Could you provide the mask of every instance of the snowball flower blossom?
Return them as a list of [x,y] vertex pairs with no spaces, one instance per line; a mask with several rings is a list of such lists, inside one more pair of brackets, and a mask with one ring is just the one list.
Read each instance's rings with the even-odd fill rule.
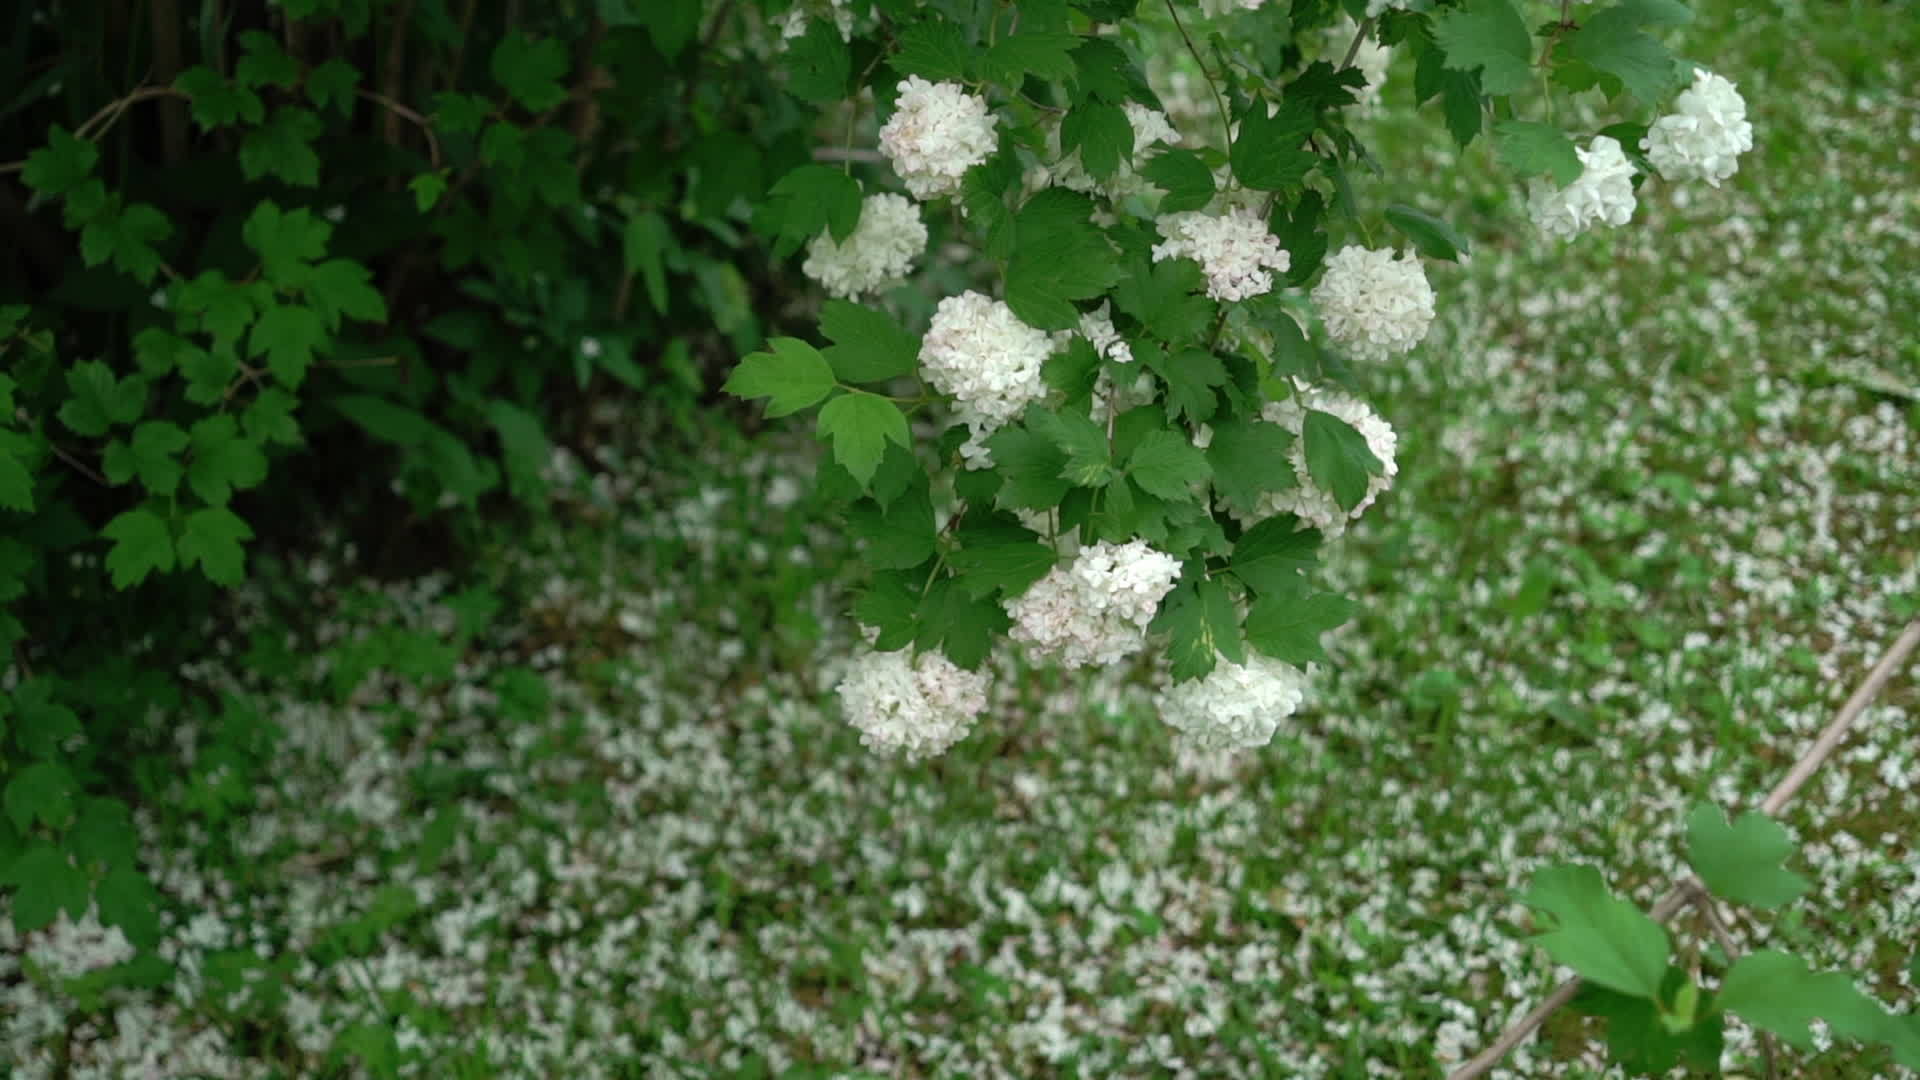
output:
[[1703,179],[1715,187],[1737,171],[1739,155],[1753,148],[1752,127],[1746,117],[1746,104],[1733,83],[1704,69],[1696,69],[1692,86],[1677,96],[1675,113],[1658,118],[1640,144],[1654,168],[1667,180]]
[[1146,627],[1182,571],[1178,559],[1151,548],[1144,540],[1117,545],[1103,540],[1082,549],[1068,566],[1054,568],[1007,606],[1014,624],[1009,635],[1039,654],[1071,667],[1111,664],[1144,647]]
[[783,42],[804,35],[810,23],[814,18],[823,16],[831,18],[843,41],[850,41],[853,27],[853,14],[847,0],[833,0],[829,3],[813,1],[797,3],[782,16],[776,17],[773,24],[779,28]]
[[[1318,528],[1328,540],[1343,535],[1349,521],[1360,517],[1391,484],[1397,473],[1397,437],[1391,426],[1363,402],[1338,390],[1316,386],[1294,377],[1294,394],[1285,400],[1270,402],[1262,408],[1262,419],[1280,425],[1295,436],[1287,455],[1298,482],[1295,488],[1263,494],[1251,517],[1231,511],[1246,524],[1280,513],[1293,513],[1305,527]],[[1334,495],[1315,484],[1305,458],[1304,424],[1308,410],[1330,413],[1360,432],[1372,454],[1383,463],[1382,474],[1370,476],[1367,491],[1350,512],[1342,509]]]
[[1370,249],[1351,244],[1327,258],[1324,276],[1311,295],[1331,338],[1342,345],[1358,360],[1379,361],[1410,350],[1424,338],[1433,322],[1435,297],[1418,259],[1411,251],[1398,259],[1391,249]]
[[1046,333],[1022,322],[1005,303],[971,291],[940,301],[918,354],[922,372],[931,386],[957,400],[959,419],[970,427],[972,438],[962,452],[971,467],[985,467],[991,459],[981,441],[1046,393],[1041,374],[1042,363],[1053,350],[1053,341]]
[[1269,292],[1273,283],[1271,271],[1287,271],[1291,259],[1256,211],[1236,207],[1217,217],[1196,211],[1185,211],[1161,216],[1154,224],[1166,241],[1153,247],[1152,260],[1189,257],[1199,262],[1207,279],[1207,295],[1214,300],[1237,301]]
[[1120,363],[1131,363],[1134,359],[1130,346],[1121,336],[1112,323],[1109,303],[1103,300],[1099,308],[1091,312],[1082,313],[1079,320],[1079,332],[1091,344],[1098,355]]
[[1577,234],[1596,222],[1618,227],[1629,220],[1636,206],[1636,199],[1631,181],[1635,169],[1616,140],[1607,136],[1595,136],[1587,150],[1575,150],[1584,170],[1572,184],[1560,189],[1541,179],[1531,181],[1529,200],[1530,215],[1538,228],[1550,234],[1567,237]]
[[1156,702],[1163,720],[1181,733],[1181,741],[1195,750],[1208,751],[1249,749],[1267,745],[1281,722],[1293,714],[1304,701],[1308,677],[1290,664],[1250,652],[1244,665],[1221,658],[1212,672],[1202,678],[1172,685],[1157,696]]
[[899,194],[879,193],[865,198],[856,229],[843,243],[835,241],[829,230],[824,230],[810,242],[802,272],[823,285],[833,296],[850,299],[883,289],[901,280],[910,270],[914,259],[924,250],[929,236],[916,204]]
[[966,171],[989,156],[996,147],[995,121],[982,97],[968,94],[960,84],[950,82],[932,83],[918,76],[912,76],[898,84],[899,97],[895,111],[879,132],[880,148],[916,198],[924,200],[956,192]]
[[936,651],[912,657],[907,649],[894,652],[869,652],[858,657],[836,687],[847,721],[861,732],[861,743],[869,749],[911,761],[939,755],[966,735],[986,705],[987,674],[964,671]]

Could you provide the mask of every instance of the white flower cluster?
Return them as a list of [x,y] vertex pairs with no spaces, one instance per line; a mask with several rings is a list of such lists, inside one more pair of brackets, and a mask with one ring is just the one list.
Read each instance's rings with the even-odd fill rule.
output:
[[940,301],[918,354],[922,372],[932,386],[957,400],[959,419],[967,424],[973,436],[962,450],[970,467],[990,467],[991,458],[981,441],[1047,392],[1040,371],[1054,344],[1049,335],[1022,322],[1004,302],[970,291]]
[[1547,233],[1564,237],[1574,236],[1597,221],[1613,227],[1625,224],[1634,212],[1636,199],[1631,180],[1635,170],[1616,140],[1607,136],[1595,136],[1587,150],[1575,150],[1584,170],[1575,181],[1564,188],[1557,188],[1545,180],[1535,179],[1530,184],[1529,211],[1536,226]]
[[1049,165],[1034,165],[1022,179],[1029,192],[1054,185],[1083,193],[1100,193],[1117,200],[1148,191],[1152,186],[1138,171],[1152,155],[1156,143],[1178,146],[1182,138],[1164,113],[1130,101],[1122,105],[1132,129],[1133,145],[1131,157],[1121,162],[1117,171],[1103,183],[1086,171],[1079,148],[1069,154],[1061,154],[1058,125],[1049,132],[1049,147],[1055,161]]
[[133,959],[136,951],[118,927],[104,925],[98,920],[96,908],[89,908],[83,918],[75,923],[64,910],[45,930],[27,936],[26,955],[43,973],[57,984],[93,971],[115,966]]
[[986,706],[987,675],[961,669],[937,652],[930,651],[913,658],[906,649],[894,652],[870,652],[857,657],[836,688],[848,722],[860,731],[862,744],[872,750],[914,760],[939,755],[965,736]]
[[[1296,488],[1263,494],[1254,516],[1241,518],[1247,523],[1280,513],[1291,513],[1300,518],[1304,527],[1318,528],[1328,540],[1343,535],[1349,520],[1358,519],[1391,484],[1397,473],[1397,437],[1391,426],[1362,401],[1332,388],[1316,386],[1294,377],[1294,394],[1285,400],[1266,403],[1262,410],[1262,419],[1281,425],[1295,436],[1287,456],[1297,478]],[[1306,462],[1303,429],[1308,410],[1328,412],[1356,429],[1384,467],[1381,475],[1370,476],[1367,494],[1350,512],[1343,511],[1333,494],[1320,488],[1312,478]]]
[[1145,646],[1145,628],[1182,571],[1177,558],[1155,550],[1141,539],[1118,545],[1102,540],[1082,549],[1068,567],[1056,567],[1008,605],[1012,638],[1069,668],[1113,663]]
[[1270,271],[1286,271],[1290,265],[1290,255],[1270,232],[1260,214],[1252,210],[1236,207],[1217,217],[1191,210],[1161,216],[1154,224],[1166,242],[1152,247],[1152,260],[1189,257],[1199,262],[1207,278],[1207,295],[1214,300],[1239,301],[1268,292],[1274,283]]
[[983,98],[967,93],[960,84],[950,82],[932,83],[918,76],[912,76],[898,84],[899,97],[895,111],[879,132],[879,147],[917,199],[935,198],[958,191],[964,173],[990,155],[996,147],[995,120]]
[[782,15],[775,18],[773,23],[780,31],[783,42],[804,35],[810,22],[815,18],[830,17],[844,42],[851,40],[854,14],[847,0],[802,0]]
[[1098,355],[1119,363],[1131,363],[1134,359],[1130,346],[1121,336],[1112,323],[1109,302],[1104,299],[1099,308],[1093,311],[1082,313],[1079,322],[1079,333],[1088,340]]
[[1243,666],[1221,658],[1212,672],[1205,677],[1173,685],[1158,694],[1157,705],[1164,722],[1181,732],[1181,740],[1194,750],[1209,751],[1249,749],[1267,745],[1281,721],[1294,713],[1304,700],[1308,682],[1306,674],[1288,663],[1251,653]]
[[1746,116],[1746,104],[1731,81],[1703,69],[1696,69],[1692,86],[1678,94],[1675,113],[1658,118],[1640,144],[1652,165],[1667,180],[1703,179],[1715,187],[1738,170],[1737,156],[1753,148],[1752,127]]
[[1370,249],[1350,244],[1326,259],[1324,276],[1311,295],[1331,338],[1342,345],[1358,360],[1379,361],[1410,350],[1426,336],[1435,315],[1435,297],[1418,259],[1412,251],[1397,259],[1391,249]]
[[802,270],[807,276],[821,283],[830,294],[849,300],[897,284],[910,270],[914,259],[924,250],[929,236],[916,204],[903,196],[891,193],[878,193],[865,197],[856,230],[841,244],[825,229],[811,241]]

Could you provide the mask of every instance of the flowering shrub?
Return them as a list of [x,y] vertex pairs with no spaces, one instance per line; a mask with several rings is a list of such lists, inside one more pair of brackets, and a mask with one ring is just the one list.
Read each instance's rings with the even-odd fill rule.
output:
[[[833,293],[819,320],[826,347],[785,336],[741,360],[725,388],[783,415],[818,406],[817,429],[833,450],[819,480],[865,547],[872,573],[852,605],[879,653],[937,654],[971,672],[1004,646],[1070,667],[1115,665],[1146,653],[1163,675],[1162,714],[1193,745],[1212,749],[1260,747],[1304,700],[1322,633],[1346,621],[1353,605],[1314,583],[1318,549],[1387,495],[1398,469],[1394,428],[1355,392],[1371,368],[1398,361],[1425,339],[1439,303],[1424,264],[1461,258],[1467,246],[1446,223],[1407,206],[1376,203],[1393,181],[1357,182],[1371,158],[1348,119],[1374,106],[1397,55],[1412,67],[1415,88],[1463,147],[1491,128],[1502,162],[1529,186],[1529,212],[1544,241],[1628,222],[1646,176],[1719,183],[1752,141],[1737,93],[1719,76],[1688,72],[1652,34],[1689,16],[1679,3],[1629,4],[1551,20],[1534,33],[1512,0],[1366,5],[1365,10],[1296,3],[1286,16],[1257,0],[1189,4],[1107,0],[1008,5],[971,11],[883,0],[793,7],[784,18],[792,86],[843,144],[780,181],[820,201],[787,203],[778,227],[811,234],[807,272]],[[943,708],[912,704],[906,668],[863,657],[842,689],[851,720],[875,747],[937,753],[964,727]],[[923,333],[879,290],[919,258],[927,233],[895,187],[952,230],[941,258],[992,283],[938,299]],[[1521,115],[1570,99],[1620,118],[1600,130],[1571,132]],[[1181,48],[1197,81],[1156,88],[1143,61],[1148,49]],[[1671,99],[1674,114],[1643,122]],[[879,152],[858,152],[865,131]]]

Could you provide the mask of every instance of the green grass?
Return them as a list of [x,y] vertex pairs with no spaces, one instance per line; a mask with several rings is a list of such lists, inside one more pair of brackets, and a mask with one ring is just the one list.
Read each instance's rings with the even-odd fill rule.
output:
[[[1397,187],[1379,193],[1458,220],[1476,241],[1467,267],[1431,270],[1443,321],[1414,358],[1361,379],[1401,437],[1399,482],[1332,556],[1364,614],[1335,637],[1312,704],[1264,750],[1223,761],[1181,760],[1147,703],[1140,671],[1081,681],[1005,663],[982,728],[941,760],[905,769],[867,755],[830,706],[835,663],[854,645],[842,586],[858,568],[844,538],[806,498],[810,461],[800,438],[717,436],[710,454],[670,465],[614,455],[568,474],[552,523],[501,538],[473,570],[392,586],[352,581],[343,551],[276,568],[244,605],[242,660],[202,673],[279,722],[273,745],[239,744],[218,720],[161,719],[191,753],[174,802],[144,820],[157,880],[184,916],[169,928],[170,984],[83,1005],[10,969],[0,930],[0,1045],[18,1053],[17,1076],[153,1051],[162,1075],[346,1075],[350,1058],[421,1076],[1428,1076],[1480,1046],[1558,981],[1515,897],[1538,866],[1580,859],[1644,904],[1680,866],[1682,820],[1691,802],[1757,803],[1920,601],[1920,410],[1899,388],[1920,386],[1920,99],[1911,4],[1718,6],[1685,32],[1682,48],[1741,84],[1760,145],[1723,189],[1645,187],[1632,225],[1558,246],[1533,236],[1483,145],[1462,155],[1427,125],[1380,125],[1374,141]],[[1913,1011],[1920,909],[1914,680],[1897,683],[1785,817],[1817,889],[1788,914],[1735,927],[1743,947],[1772,944],[1857,973],[1881,999]],[[1567,1014],[1511,1059],[1509,1076],[1604,1076],[1597,1033]],[[1844,1046],[1802,1059],[1796,1076],[1903,1076],[1877,1053]],[[222,762],[269,777],[253,790],[222,783]],[[1753,1075],[1756,1043],[1736,1028],[1729,1055]],[[1388,100],[1409,93],[1410,71],[1396,64]]]

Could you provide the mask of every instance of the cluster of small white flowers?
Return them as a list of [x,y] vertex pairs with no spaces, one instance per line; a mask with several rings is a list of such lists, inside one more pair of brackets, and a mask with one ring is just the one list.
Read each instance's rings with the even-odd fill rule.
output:
[[1217,217],[1192,210],[1160,216],[1154,224],[1166,242],[1153,247],[1152,256],[1155,262],[1170,258],[1192,257],[1199,262],[1207,278],[1207,295],[1214,300],[1237,301],[1269,292],[1273,283],[1271,271],[1287,271],[1291,259],[1256,211],[1235,207]]
[[1746,116],[1746,104],[1731,81],[1703,69],[1696,69],[1692,86],[1677,96],[1674,113],[1658,118],[1640,144],[1652,165],[1667,180],[1703,179],[1715,187],[1738,170],[1738,156],[1753,148],[1752,127]]
[[1331,338],[1342,345],[1358,360],[1377,361],[1409,351],[1425,337],[1435,316],[1435,297],[1418,259],[1412,251],[1397,259],[1392,249],[1370,249],[1350,244],[1326,259],[1324,276],[1311,295]]
[[903,650],[894,652],[870,652],[857,657],[836,688],[848,722],[860,731],[862,744],[874,751],[901,756],[910,761],[939,755],[964,737],[986,705],[987,674],[965,671],[937,652],[928,651],[916,657]]
[[1181,573],[1180,562],[1172,556],[1155,550],[1144,540],[1117,545],[1102,540],[1082,549],[1070,565],[1055,568],[1008,605],[1012,638],[1067,667],[1111,664],[1144,647],[1146,627]]
[[843,41],[851,41],[854,14],[847,0],[802,0],[782,15],[775,18],[774,24],[780,31],[783,41],[802,36],[813,19],[820,17],[831,17]]
[[1567,237],[1577,234],[1597,221],[1613,227],[1625,224],[1634,212],[1636,199],[1631,180],[1635,170],[1616,140],[1607,136],[1595,136],[1587,150],[1575,150],[1584,170],[1575,181],[1564,188],[1557,188],[1545,180],[1535,178],[1530,185],[1529,212],[1537,227],[1550,234]]
[[802,272],[822,284],[830,294],[849,300],[896,284],[910,271],[914,259],[924,250],[929,235],[915,202],[895,193],[878,193],[865,197],[857,227],[844,243],[836,242],[830,231],[824,230],[811,241]]
[[1197,751],[1252,749],[1268,744],[1281,721],[1294,713],[1304,700],[1308,682],[1306,674],[1290,664],[1257,654],[1249,654],[1246,664],[1235,664],[1222,657],[1208,676],[1169,687],[1158,695],[1157,705],[1164,722],[1181,732],[1181,741]]
[[1208,17],[1215,17],[1232,12],[1256,10],[1264,4],[1266,0],[1201,0],[1201,8]]
[[1097,354],[1119,363],[1131,363],[1134,359],[1130,346],[1121,336],[1112,323],[1109,302],[1103,300],[1099,308],[1082,314],[1079,321],[1079,332],[1093,347]]
[[990,155],[996,147],[995,120],[983,98],[967,93],[960,84],[950,82],[932,83],[918,76],[911,76],[898,85],[899,96],[895,112],[879,132],[879,147],[917,199],[935,198],[957,191],[964,173]]
[[[1336,389],[1315,386],[1295,377],[1293,395],[1284,400],[1267,403],[1262,410],[1262,419],[1282,426],[1295,436],[1288,453],[1298,486],[1282,491],[1263,494],[1254,516],[1239,518],[1247,522],[1289,512],[1300,518],[1303,526],[1319,529],[1328,540],[1343,535],[1349,520],[1358,519],[1391,484],[1397,473],[1397,437],[1392,427],[1365,403]],[[1350,512],[1343,511],[1333,494],[1322,489],[1313,481],[1306,462],[1303,429],[1308,410],[1328,412],[1356,429],[1384,467],[1381,475],[1370,476],[1366,495]]]
[[962,451],[970,467],[988,467],[992,461],[981,441],[1047,392],[1040,371],[1054,344],[1049,335],[1022,322],[1004,302],[970,291],[940,301],[922,343],[919,359],[924,376],[933,387],[957,400],[959,419],[969,426],[973,437]]
[[75,923],[64,910],[46,930],[28,936],[27,956],[48,977],[59,982],[129,961],[135,956],[135,950],[118,927],[102,925],[97,916],[96,909],[90,907],[83,918]]

